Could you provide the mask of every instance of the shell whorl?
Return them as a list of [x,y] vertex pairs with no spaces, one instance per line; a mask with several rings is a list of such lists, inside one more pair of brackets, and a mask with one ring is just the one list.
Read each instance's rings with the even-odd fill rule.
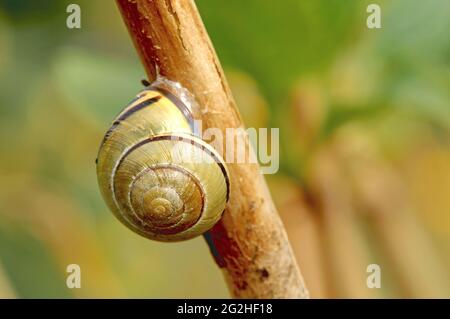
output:
[[188,171],[180,167],[172,165],[159,165],[143,171],[133,182],[130,188],[130,192],[131,204],[136,215],[144,225],[145,224],[150,228],[152,232],[164,234],[175,234],[187,229],[195,224],[200,217],[204,207],[204,200],[203,196],[204,192],[199,181]]
[[189,115],[185,106],[174,100],[174,96],[167,97],[159,91],[147,89],[118,115],[111,128],[107,133],[100,148],[97,165],[98,181],[104,198],[113,212],[124,224],[143,236],[160,241],[177,241],[191,238],[201,234],[209,229],[219,220],[227,202],[229,190],[229,182],[226,168],[219,154],[209,145],[193,135]]

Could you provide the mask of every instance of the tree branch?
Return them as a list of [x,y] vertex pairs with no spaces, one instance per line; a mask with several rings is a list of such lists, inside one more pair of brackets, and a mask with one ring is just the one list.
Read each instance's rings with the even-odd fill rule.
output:
[[[265,182],[257,164],[229,164],[231,187],[230,201],[221,221],[205,236],[216,262],[223,270],[227,282],[233,296],[243,298],[303,298],[309,296],[291,249],[283,226],[272,201]],[[150,80],[156,78],[156,71],[171,80],[179,82],[194,94],[202,109],[202,123],[205,128],[211,127],[218,128],[225,132],[225,128],[241,128],[243,125],[221,67],[194,2],[190,0],[116,0]],[[248,136],[244,137],[248,146]]]

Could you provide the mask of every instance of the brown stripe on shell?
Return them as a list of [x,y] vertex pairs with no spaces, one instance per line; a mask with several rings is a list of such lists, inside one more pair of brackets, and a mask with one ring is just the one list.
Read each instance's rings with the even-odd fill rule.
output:
[[[208,155],[212,157],[221,170],[225,180],[227,188],[226,201],[227,203],[229,199],[230,185],[229,178],[225,167],[218,156],[210,150],[193,139],[189,139],[181,136],[167,135],[158,135],[143,140],[129,148],[120,159],[118,164],[112,173],[114,175],[122,163],[125,158],[132,152],[136,149],[148,143],[164,140],[176,140],[185,142],[190,144],[201,149],[202,151],[206,151]],[[114,188],[112,191],[114,192]]]
[[149,99],[145,100],[140,103],[139,103],[132,107],[119,117],[116,121],[122,121],[126,119],[136,112],[160,100],[161,98],[161,96],[156,96]]
[[[166,235],[178,233],[188,229],[196,224],[200,219],[204,211],[205,200],[204,195],[204,190],[199,181],[194,175],[185,169],[181,167],[175,165],[169,164],[162,164],[164,165],[153,166],[146,169],[142,171],[136,176],[135,180],[138,180],[138,178],[150,170],[155,171],[163,169],[171,169],[175,170],[188,177],[192,181],[193,181],[201,196],[201,204],[200,211],[196,219],[187,224],[178,225],[183,222],[182,215],[180,217],[177,223],[166,227],[154,225],[154,224],[149,225],[145,223],[136,216],[136,218],[144,228],[148,228],[150,232],[155,233],[165,234]],[[130,187],[133,188],[134,180]]]
[[[137,104],[128,110],[117,118],[116,119],[108,130],[105,134],[103,139],[100,145],[100,149],[101,148],[117,126],[124,120],[126,119],[133,114],[146,107],[153,104],[161,99],[161,96],[156,96],[145,100],[140,103]],[[139,95],[136,99],[129,103],[129,105],[133,103],[136,100],[140,98],[140,96]],[[124,108],[126,109],[128,106]]]
[[168,90],[164,88],[159,87],[155,87],[151,89],[153,89],[159,92],[165,97],[171,101],[180,111],[186,119],[191,127],[192,131],[194,131],[194,118],[191,111],[187,105],[180,99],[178,97]]

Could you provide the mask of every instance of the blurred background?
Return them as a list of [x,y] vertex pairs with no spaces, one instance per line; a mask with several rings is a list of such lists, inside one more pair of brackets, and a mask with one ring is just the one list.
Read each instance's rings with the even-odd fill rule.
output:
[[[347,298],[450,297],[450,0],[393,0],[387,1],[341,0],[245,0],[210,1],[196,0],[197,4],[225,70],[237,103],[248,127],[279,127],[281,137],[280,172],[266,177],[312,297],[319,298],[340,297]],[[118,297],[207,298],[229,297],[224,281],[202,238],[175,244],[153,243],[131,232],[116,220],[102,201],[97,185],[94,162],[99,144],[113,117],[141,88],[139,81],[145,76],[114,1],[0,0],[0,297]],[[366,7],[374,1],[382,7],[382,29],[368,29]],[[81,6],[82,29],[68,29],[66,7],[73,1]],[[74,263],[81,266],[81,289],[67,289],[66,284],[66,266]],[[378,264],[381,268],[381,289],[367,289],[368,264]]]

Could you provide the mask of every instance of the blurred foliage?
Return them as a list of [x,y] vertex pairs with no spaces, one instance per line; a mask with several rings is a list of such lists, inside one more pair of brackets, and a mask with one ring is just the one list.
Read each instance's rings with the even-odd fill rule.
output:
[[[450,297],[450,279],[450,135],[450,2],[446,0],[403,0],[377,1],[382,7],[382,30],[368,30],[366,26],[368,0],[323,0],[311,1],[229,0],[220,2],[196,0],[198,7],[226,72],[235,97],[247,124],[254,127],[279,127],[282,141],[281,172],[268,178],[275,202],[287,227],[288,233],[313,297]],[[67,1],[2,0],[0,4],[0,166],[0,296],[35,297],[228,297],[225,283],[202,238],[174,245],[151,242],[135,235],[116,221],[108,211],[97,189],[94,161],[99,143],[111,120],[140,89],[139,82],[145,75],[115,5],[104,1],[77,0],[82,9],[82,29],[70,30],[65,27]],[[365,267],[370,263],[381,264],[383,273],[383,290],[370,292],[365,285]],[[82,270],[82,289],[68,290],[65,285],[66,265],[78,263]]]

